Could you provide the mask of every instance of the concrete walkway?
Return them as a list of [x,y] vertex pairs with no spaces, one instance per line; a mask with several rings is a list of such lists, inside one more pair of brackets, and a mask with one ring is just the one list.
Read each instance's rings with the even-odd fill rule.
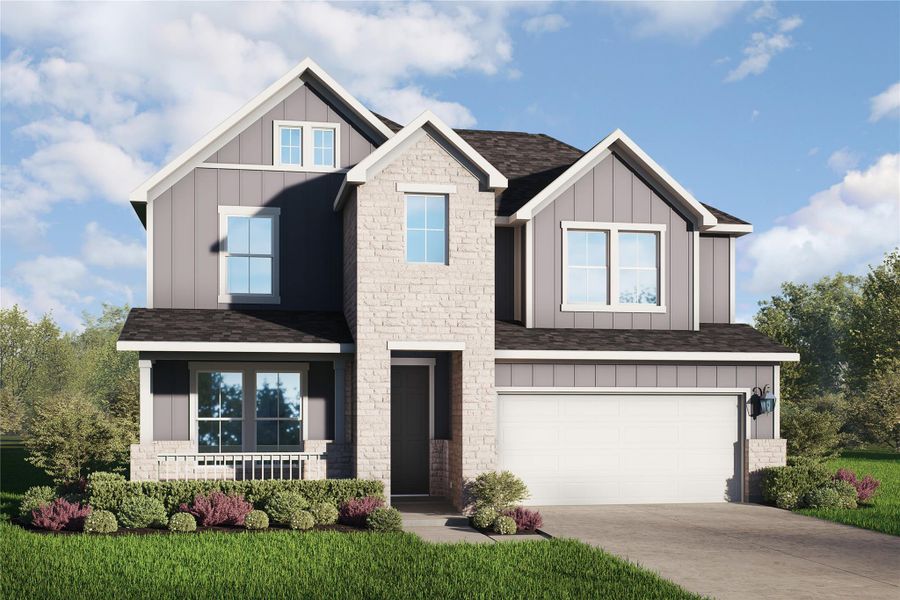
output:
[[414,533],[426,541],[442,543],[453,542],[489,543],[494,541],[470,526],[468,519],[455,510],[447,500],[442,498],[415,498],[393,497],[390,504],[400,511],[403,518],[403,525],[404,531]]
[[540,507],[547,533],[555,537],[578,539],[635,562],[694,592],[723,600],[754,598],[795,600],[804,599],[875,599],[900,598],[900,538],[834,523],[760,505],[724,504],[599,506],[583,507]]

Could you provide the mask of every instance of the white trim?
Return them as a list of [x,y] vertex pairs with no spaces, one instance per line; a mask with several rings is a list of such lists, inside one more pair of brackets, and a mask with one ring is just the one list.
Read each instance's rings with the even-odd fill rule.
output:
[[[218,253],[219,284],[217,301],[221,304],[280,304],[280,208],[272,207],[223,206],[221,204],[218,208],[219,220],[219,229],[218,238],[220,246]],[[230,216],[241,216],[245,217],[262,216],[271,218],[272,227],[272,239],[271,294],[233,294],[228,292],[227,285],[228,281],[227,262],[229,255],[227,248],[227,224]]]
[[242,164],[232,163],[201,163],[195,168],[209,169],[232,170],[255,171],[284,172],[311,173],[345,173],[349,170],[346,168],[319,168],[290,165],[277,166],[273,165]]
[[[408,140],[427,125],[438,133],[458,151],[466,157],[486,175],[488,188],[496,191],[506,189],[508,185],[507,179],[501,173],[458,134],[430,111],[426,110],[373,152],[348,171],[345,182],[349,185],[359,185],[364,184],[379,171],[379,166],[391,160],[395,153],[403,150]],[[342,187],[334,201],[334,211],[340,210],[346,196],[345,188]]]
[[[667,226],[663,224],[577,221],[560,221],[562,232],[562,303],[559,309],[564,312],[619,312],[642,313],[666,313],[666,236]],[[568,237],[566,233],[570,230],[604,231],[608,234],[607,279],[607,292],[609,303],[586,303],[576,304],[568,303]],[[618,250],[620,233],[632,233],[657,233],[657,291],[658,301],[657,305],[641,304],[624,304],[612,301],[619,296],[619,255]]]
[[674,361],[733,362],[799,362],[800,358],[798,353],[758,352],[721,352],[659,351],[619,351],[551,350],[495,350],[495,360],[592,360],[615,361],[659,361],[670,362]]
[[546,204],[556,198],[576,180],[603,160],[613,148],[618,150],[630,158],[634,159],[660,180],[665,190],[671,193],[684,204],[689,211],[697,217],[703,227],[711,227],[717,224],[715,216],[698,201],[623,132],[618,128],[591,149],[549,185],[514,213],[511,218],[515,220],[529,220]]
[[703,232],[716,233],[738,234],[738,236],[751,233],[753,232],[753,226],[750,224],[724,224],[720,223],[711,227],[705,228]]
[[404,351],[465,351],[465,342],[461,341],[408,341],[403,340],[399,341],[387,341],[387,350]]
[[[273,120],[272,133],[273,168],[279,170],[299,171],[325,173],[341,171],[340,152],[341,124],[336,122],[300,121],[295,120]],[[300,164],[296,165],[289,163],[285,164],[280,161],[281,149],[279,129],[283,127],[296,128],[301,130],[300,154]],[[329,129],[333,131],[334,141],[333,154],[334,164],[330,166],[315,166],[314,161],[314,133],[315,129]]]
[[773,416],[773,439],[780,439],[781,401],[782,403],[780,380],[781,365],[774,365],[772,392],[776,398]]
[[686,395],[705,394],[712,395],[751,394],[751,390],[744,388],[669,387],[536,387],[510,386],[506,387],[497,387],[497,393],[514,395],[525,394],[543,395],[556,393],[565,394],[610,394],[633,395],[662,394],[669,395]]
[[700,331],[700,235],[699,231],[695,230],[692,236],[692,327],[694,331]]
[[453,184],[427,183],[416,183],[396,182],[396,190],[399,192],[430,195],[445,195],[457,193],[457,186]]
[[326,73],[320,66],[307,57],[287,73],[255,97],[180,155],[157,172],[132,192],[128,198],[132,201],[145,202],[154,198],[157,192],[168,188],[208,157],[290,95],[305,84],[303,78],[310,78],[319,83],[344,104],[365,124],[387,141],[395,135],[387,126]]
[[522,320],[522,274],[522,227],[517,225],[514,229],[514,257],[513,264],[514,272],[513,276],[514,294],[514,307],[513,316],[514,320],[521,322]]
[[118,341],[115,348],[119,351],[192,352],[259,353],[317,353],[328,354],[351,353],[355,352],[355,343],[304,343],[282,342],[213,342],[191,341]]
[[152,383],[152,360],[139,360],[139,443],[148,443],[153,441],[153,406]]
[[525,225],[525,242],[526,246],[525,255],[526,262],[525,279],[525,292],[526,296],[525,317],[524,319],[526,328],[530,328],[534,326],[534,276],[533,272],[534,268],[534,229],[533,220],[528,220]]
[[[404,241],[404,260],[406,265],[443,266],[450,264],[449,221],[449,195],[440,193],[427,193],[405,192],[403,198],[403,220],[401,225]],[[439,262],[426,260],[422,261],[413,261],[409,260],[409,240],[408,217],[409,213],[408,202],[410,196],[416,196],[422,198],[439,198],[443,200],[444,204],[444,226],[443,230],[444,240],[444,260]],[[414,228],[415,231],[441,231],[437,229],[425,228]],[[425,252],[427,260],[427,232],[426,235],[426,250]]]
[[729,323],[735,323],[736,319],[736,275],[735,271],[736,261],[736,238],[730,236],[729,241]]
[[153,308],[153,287],[154,264],[153,260],[154,246],[153,238],[154,234],[153,221],[153,208],[152,203],[145,202],[146,234],[146,308]]
[[435,410],[434,408],[435,400],[435,378],[434,373],[435,371],[436,359],[432,358],[397,358],[391,357],[391,366],[423,366],[428,368],[429,378],[429,415],[428,419],[429,425],[429,439],[433,441],[434,437]]

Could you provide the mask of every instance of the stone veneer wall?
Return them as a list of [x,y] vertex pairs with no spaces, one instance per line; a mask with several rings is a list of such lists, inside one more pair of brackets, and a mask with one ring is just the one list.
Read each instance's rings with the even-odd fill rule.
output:
[[448,450],[448,440],[440,439],[434,439],[430,441],[430,481],[429,492],[431,496],[436,496],[447,497],[449,494],[449,473]]
[[[356,477],[382,480],[390,494],[390,352],[387,347],[388,341],[449,341],[465,343],[465,349],[453,358],[453,370],[461,379],[452,402],[453,422],[449,464],[451,495],[458,505],[461,501],[460,491],[464,480],[495,466],[495,404],[493,338],[495,308],[494,301],[494,194],[479,191],[479,179],[429,135],[421,132],[401,154],[357,190],[344,209],[345,241],[345,278],[345,290],[356,290],[355,299],[346,298],[345,306],[356,343],[355,419],[353,429],[356,452],[354,463]],[[397,188],[397,183],[452,184],[458,189],[448,199],[448,265],[405,263],[405,197]]]
[[758,502],[762,500],[760,486],[760,471],[767,467],[782,466],[786,464],[787,451],[786,446],[786,439],[780,438],[776,439],[745,439],[745,491],[746,499],[751,502]]

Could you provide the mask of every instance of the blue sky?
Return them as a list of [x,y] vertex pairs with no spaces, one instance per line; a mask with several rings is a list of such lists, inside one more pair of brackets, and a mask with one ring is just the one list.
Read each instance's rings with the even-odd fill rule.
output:
[[774,294],[782,280],[810,281],[838,271],[861,273],[900,241],[900,3],[827,3],[435,4],[88,4],[32,4],[4,2],[0,8],[2,47],[2,140],[0,298],[4,307],[17,303],[36,316],[50,310],[65,328],[79,328],[82,311],[97,311],[101,302],[144,304],[144,232],[127,203],[128,191],[307,55],[313,58],[370,107],[404,123],[428,107],[455,126],[545,132],[586,150],[619,126],[698,198],[752,222],[757,232],[738,241],[738,318],[750,319],[758,300]]

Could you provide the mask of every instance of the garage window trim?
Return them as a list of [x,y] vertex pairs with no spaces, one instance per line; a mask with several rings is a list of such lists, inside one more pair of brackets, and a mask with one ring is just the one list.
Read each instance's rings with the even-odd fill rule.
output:
[[617,223],[578,221],[562,221],[562,302],[560,309],[565,312],[625,312],[664,313],[666,309],[665,299],[666,277],[665,238],[666,226],[662,224]]

